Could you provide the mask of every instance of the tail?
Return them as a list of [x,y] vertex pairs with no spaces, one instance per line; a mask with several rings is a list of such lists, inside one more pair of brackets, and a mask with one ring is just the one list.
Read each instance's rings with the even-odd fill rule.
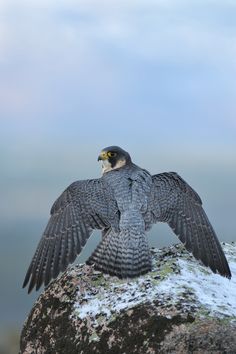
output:
[[102,240],[93,253],[89,258],[86,263],[90,265],[94,264],[96,269],[108,274],[117,276],[120,278],[131,278],[146,273],[151,270],[151,258],[146,236],[145,233],[136,233],[132,230],[124,230],[118,233],[111,229],[110,228],[104,236]]

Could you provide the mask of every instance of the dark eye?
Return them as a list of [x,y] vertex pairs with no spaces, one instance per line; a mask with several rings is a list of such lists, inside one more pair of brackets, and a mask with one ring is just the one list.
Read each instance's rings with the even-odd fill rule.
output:
[[115,157],[117,154],[114,152],[108,152],[108,156],[111,157]]

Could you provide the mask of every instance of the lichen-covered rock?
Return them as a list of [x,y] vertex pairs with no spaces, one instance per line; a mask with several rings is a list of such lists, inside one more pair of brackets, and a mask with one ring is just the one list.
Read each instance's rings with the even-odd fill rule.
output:
[[97,272],[91,267],[83,265],[78,265],[71,268],[51,284],[39,298],[35,304],[25,323],[21,336],[21,353],[72,354],[111,353],[115,354],[144,353],[200,353],[236,353],[236,245],[232,243],[223,245],[232,273],[232,280],[216,275],[193,259],[191,255],[180,245],[167,247],[160,250],[152,249],[153,259],[153,271],[139,278],[122,280]]

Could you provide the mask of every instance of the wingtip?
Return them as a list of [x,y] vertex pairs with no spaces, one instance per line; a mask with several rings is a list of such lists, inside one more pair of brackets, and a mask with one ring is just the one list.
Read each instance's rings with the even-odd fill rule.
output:
[[22,285],[22,289],[24,289],[27,285],[29,282],[29,277],[25,277],[24,281]]
[[[36,288],[36,280],[35,275],[34,277],[31,273],[31,278],[30,276],[27,280],[26,278],[25,281],[23,285],[24,285],[24,287],[28,284],[29,284],[27,292],[28,292],[29,295],[34,288],[35,286]],[[37,291],[37,288],[36,289]]]
[[230,280],[232,277],[231,271],[229,270],[225,276],[227,278]]
[[42,282],[41,282],[37,284],[36,285],[35,290],[37,291],[41,288],[42,284]]
[[214,273],[220,274],[219,275],[224,277],[230,280],[232,278],[232,274],[228,264],[227,265],[226,269],[222,270],[216,269],[216,273],[215,271]]
[[33,289],[28,288],[27,293],[28,294],[30,294],[32,290]]
[[28,293],[29,295],[35,286],[35,283],[31,281],[28,288]]
[[225,263],[224,276],[230,280],[232,278],[232,274],[227,260],[225,256]]
[[24,279],[24,281],[22,285],[22,289],[26,287],[27,283]]
[[224,272],[224,274],[220,273],[217,273],[221,276],[224,276],[222,277],[229,279],[230,281],[232,277],[231,273],[227,274],[229,273],[225,274]]
[[[28,281],[25,280],[22,286],[22,289],[24,289],[27,285],[29,281],[27,280]],[[29,286],[27,292],[29,294],[30,294],[34,286]]]

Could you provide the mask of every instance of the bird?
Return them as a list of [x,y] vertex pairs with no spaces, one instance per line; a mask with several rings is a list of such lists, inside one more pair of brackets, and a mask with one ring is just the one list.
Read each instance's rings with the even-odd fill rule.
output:
[[134,278],[151,271],[152,267],[150,249],[148,244],[147,233],[155,223],[164,222],[168,224],[188,251],[198,260],[212,271],[230,279],[231,275],[230,269],[220,243],[212,226],[202,206],[201,198],[187,182],[175,172],[165,172],[153,175],[146,170],[133,163],[130,154],[118,146],[109,146],[101,150],[98,159],[102,165],[102,174],[100,178],[76,181],[69,185],[54,203],[51,209],[50,218],[37,247],[25,277],[23,288],[28,284],[28,294],[35,287],[37,291],[42,285],[46,286],[71,264],[80,253],[95,228],[102,231],[101,241],[88,259],[87,264],[102,272],[121,278]]

